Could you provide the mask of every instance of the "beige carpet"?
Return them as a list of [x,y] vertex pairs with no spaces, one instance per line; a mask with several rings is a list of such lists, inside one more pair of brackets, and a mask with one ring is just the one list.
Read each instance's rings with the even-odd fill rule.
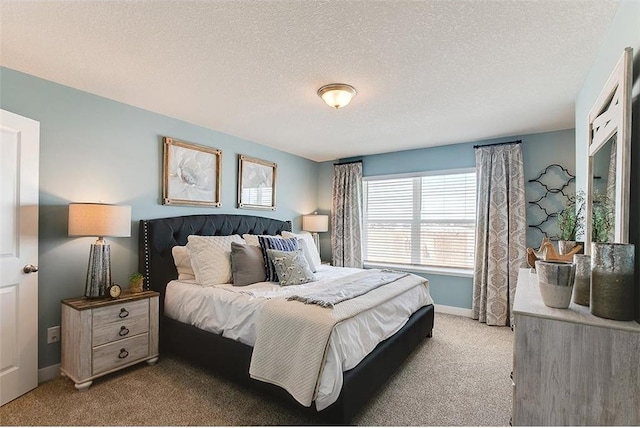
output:
[[[154,426],[197,425],[317,425],[323,422],[291,407],[190,365],[182,360],[163,356],[154,367],[142,364],[96,380],[86,393],[77,392],[69,379],[59,378],[43,384],[34,390],[0,408],[0,425],[149,425]],[[512,393],[509,375],[512,364],[513,333],[507,328],[489,327],[467,318],[437,314],[433,338],[427,340],[408,358],[403,367],[364,408],[352,423],[360,425],[504,426],[508,424],[511,412]]]

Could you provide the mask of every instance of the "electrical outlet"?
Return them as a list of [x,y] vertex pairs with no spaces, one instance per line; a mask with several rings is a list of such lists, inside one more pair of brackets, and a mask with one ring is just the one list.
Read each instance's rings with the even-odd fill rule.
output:
[[57,342],[61,341],[60,340],[60,326],[56,326],[48,328],[47,333],[47,343],[49,344]]

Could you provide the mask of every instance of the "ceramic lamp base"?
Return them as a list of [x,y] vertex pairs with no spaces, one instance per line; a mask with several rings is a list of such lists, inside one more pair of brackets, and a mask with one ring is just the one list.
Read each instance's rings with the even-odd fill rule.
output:
[[87,274],[85,292],[85,297],[90,298],[94,298],[105,297],[107,288],[111,283],[110,254],[110,244],[92,244],[90,251]]

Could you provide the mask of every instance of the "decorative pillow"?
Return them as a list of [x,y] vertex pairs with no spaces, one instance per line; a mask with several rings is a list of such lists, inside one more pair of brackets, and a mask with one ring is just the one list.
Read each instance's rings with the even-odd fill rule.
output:
[[273,249],[283,251],[293,251],[298,249],[297,238],[289,238],[287,239],[260,235],[258,238],[263,256],[264,263],[266,270],[266,281],[278,282],[278,277],[274,266],[268,256],[267,249]]
[[304,240],[306,244],[313,263],[316,266],[321,266],[321,261],[320,256],[318,253],[317,247],[312,235],[308,232],[294,233],[286,231],[282,231],[282,236],[285,238],[290,238],[292,237]]
[[231,242],[231,262],[233,282],[233,286],[245,286],[266,280],[266,272],[261,247]]
[[196,281],[203,286],[211,286],[219,284],[230,283],[232,278],[231,269],[231,242],[243,243],[244,242],[239,235],[222,236],[207,236],[189,235],[188,240],[187,249],[191,259],[191,263],[195,274]]
[[299,239],[297,240],[298,244],[298,247],[303,250],[303,253],[311,271],[315,273],[317,271],[317,267],[314,263],[314,261],[310,252],[307,245],[306,241],[303,239]]
[[195,275],[192,267],[190,258],[186,246],[174,246],[172,249],[172,253],[177,271],[179,280],[195,280]]
[[259,247],[261,245],[260,244],[258,240],[258,235],[248,234],[243,234],[242,237],[245,241],[247,245],[255,246]]
[[[259,239],[258,241],[258,236],[273,236],[271,235],[261,235],[247,234],[243,234],[242,236],[245,241],[247,245],[258,246],[260,246]],[[279,235],[273,235],[274,237],[281,238],[281,236]]]
[[302,248],[294,251],[283,251],[268,249],[267,252],[269,258],[275,267],[279,280],[281,286],[295,285],[304,284],[316,280],[315,276],[311,270],[304,256]]

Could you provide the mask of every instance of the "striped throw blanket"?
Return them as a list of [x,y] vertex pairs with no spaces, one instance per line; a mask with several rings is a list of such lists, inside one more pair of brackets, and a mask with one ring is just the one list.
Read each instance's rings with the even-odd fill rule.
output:
[[410,274],[388,270],[381,270],[379,275],[367,275],[363,277],[358,277],[350,279],[345,282],[329,282],[318,287],[314,287],[312,291],[291,296],[286,300],[296,300],[308,304],[313,304],[325,307],[332,308],[337,304],[350,299],[363,295],[374,289],[394,281]]
[[310,406],[315,397],[316,390],[326,356],[330,335],[336,324],[377,306],[417,286],[423,286],[427,282],[422,278],[411,274],[400,275],[378,270],[367,270],[335,280],[336,289],[360,281],[378,285],[367,292],[356,297],[335,304],[332,309],[313,304],[308,305],[296,300],[290,301],[283,298],[269,300],[263,307],[256,330],[256,340],[251,358],[250,373],[252,378],[278,385],[288,391],[297,401],[306,406]]

